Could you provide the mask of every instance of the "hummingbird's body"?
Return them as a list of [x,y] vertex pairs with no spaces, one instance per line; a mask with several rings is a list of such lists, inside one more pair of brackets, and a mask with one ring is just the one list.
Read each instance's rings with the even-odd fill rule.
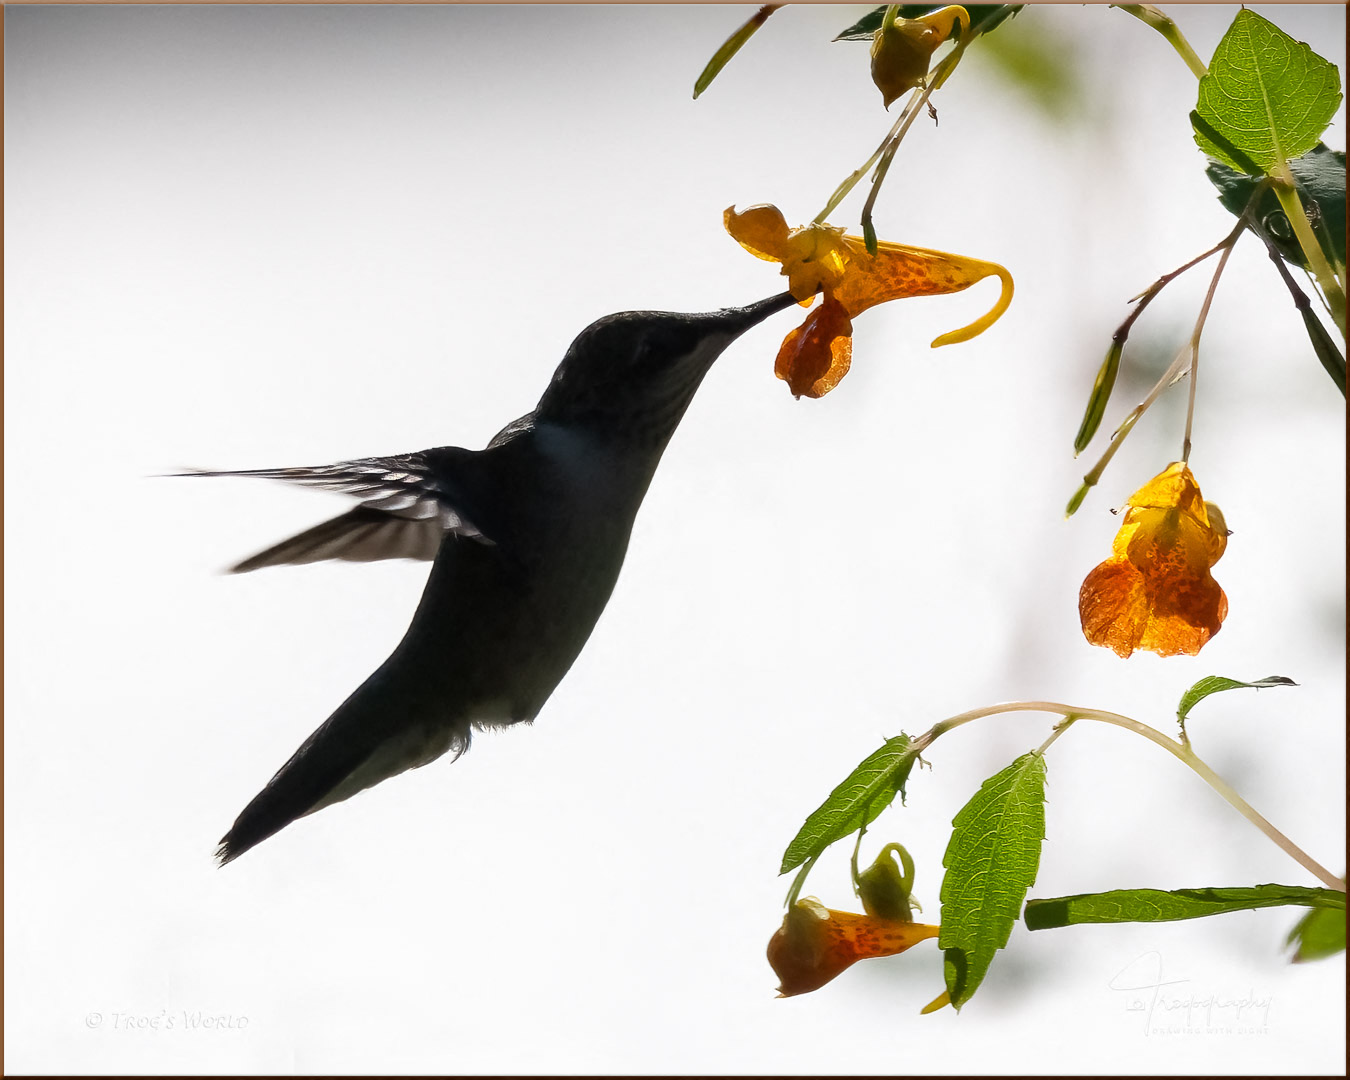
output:
[[785,294],[749,307],[696,316],[634,311],[599,320],[575,341],[534,412],[507,426],[480,452],[451,447],[314,468],[199,474],[262,476],[337,489],[363,499],[359,507],[239,564],[236,570],[325,559],[435,558],[412,624],[394,653],[314,732],[245,809],[222,841],[218,855],[226,863],[296,819],[339,801],[394,775],[468,747],[473,729],[533,720],[585,644],[617,581],[635,517],[662,453],[710,365],[736,336],[794,300]]

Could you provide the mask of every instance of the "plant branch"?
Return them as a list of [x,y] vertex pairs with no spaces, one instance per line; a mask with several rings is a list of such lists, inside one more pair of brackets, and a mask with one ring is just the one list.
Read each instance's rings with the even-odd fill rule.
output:
[[1292,175],[1287,163],[1283,163],[1278,174],[1274,178],[1274,191],[1297,239],[1313,274],[1326,299],[1331,314],[1344,340],[1347,334],[1346,313],[1346,293],[1337,280],[1310,226]]
[[1154,5],[1140,4],[1119,4],[1114,6],[1140,20],[1157,31],[1168,41],[1198,79],[1204,77],[1207,73],[1206,65],[1202,62],[1173,20]]
[[[1342,892],[1346,892],[1346,883],[1316,861],[1271,824],[1195,754],[1189,746],[1170,738],[1153,728],[1129,717],[1102,710],[1076,707],[1049,701],[1017,701],[974,709],[939,722],[908,745],[915,754],[920,753],[942,734],[964,724],[990,716],[1015,712],[1041,712],[1061,715],[1071,721],[1094,720],[1118,726],[1142,736],[1166,750],[1189,767],[1218,794],[1287,854],[1330,888]],[[1057,726],[1060,731],[1067,729],[1065,724]],[[1058,735],[1052,735],[1046,746]]]

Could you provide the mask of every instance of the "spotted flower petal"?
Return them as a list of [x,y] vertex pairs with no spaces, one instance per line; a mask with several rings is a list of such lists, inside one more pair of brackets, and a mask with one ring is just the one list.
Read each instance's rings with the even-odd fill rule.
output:
[[869,254],[863,238],[844,235],[842,229],[819,223],[790,230],[779,209],[770,205],[755,205],[738,214],[732,206],[724,212],[724,227],[742,246],[761,259],[780,262],[793,296],[807,306],[818,291],[825,295],[825,303],[785,340],[774,368],[796,396],[820,397],[834,387],[848,370],[851,354],[851,320],[872,306],[898,298],[958,292],[989,276],[998,276],[1002,286],[998,302],[988,313],[968,326],[942,335],[931,344],[938,346],[969,340],[989,327],[1007,308],[1013,296],[1013,279],[1003,266],[962,256],[885,242],[879,243],[876,255]]
[[1195,655],[1220,628],[1227,613],[1227,598],[1209,571],[1225,551],[1227,532],[1217,506],[1205,503],[1192,473],[1185,464],[1177,461],[1131,496],[1125,518],[1113,544],[1113,555],[1090,572],[1080,589],[1079,604],[1083,632],[1090,643],[1110,648],[1123,658],[1140,648],[1164,656],[1182,654]]
[[926,939],[936,937],[941,929],[937,926],[900,921],[827,909],[816,898],[808,897],[798,901],[786,914],[782,926],[772,937],[768,947],[768,960],[780,980],[780,996],[787,997],[818,990],[857,961],[872,957],[895,955]]

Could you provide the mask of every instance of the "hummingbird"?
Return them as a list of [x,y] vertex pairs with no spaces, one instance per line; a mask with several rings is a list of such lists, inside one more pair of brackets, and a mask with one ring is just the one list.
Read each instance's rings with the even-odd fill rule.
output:
[[231,572],[328,560],[370,561],[393,558],[432,560],[428,580],[407,632],[392,654],[313,732],[240,813],[215,852],[222,866],[294,822],[407,770],[468,749],[474,731],[533,721],[583,648],[615,587],[636,515],[664,451],[713,361],[742,333],[797,301],[786,292],[750,305],[697,314],[632,310],[603,317],[578,334],[533,411],[506,425],[481,451],[448,446],[413,453],[349,460],[323,466],[233,471],[193,470],[180,475],[262,477],[332,490],[360,500],[355,508],[241,561]]

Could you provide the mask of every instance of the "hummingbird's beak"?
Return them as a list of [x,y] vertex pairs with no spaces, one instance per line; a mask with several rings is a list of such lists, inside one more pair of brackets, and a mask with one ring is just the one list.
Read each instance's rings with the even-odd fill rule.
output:
[[747,306],[727,308],[715,313],[713,317],[720,326],[731,333],[733,337],[738,336],[777,312],[787,309],[798,302],[790,292],[785,292]]

